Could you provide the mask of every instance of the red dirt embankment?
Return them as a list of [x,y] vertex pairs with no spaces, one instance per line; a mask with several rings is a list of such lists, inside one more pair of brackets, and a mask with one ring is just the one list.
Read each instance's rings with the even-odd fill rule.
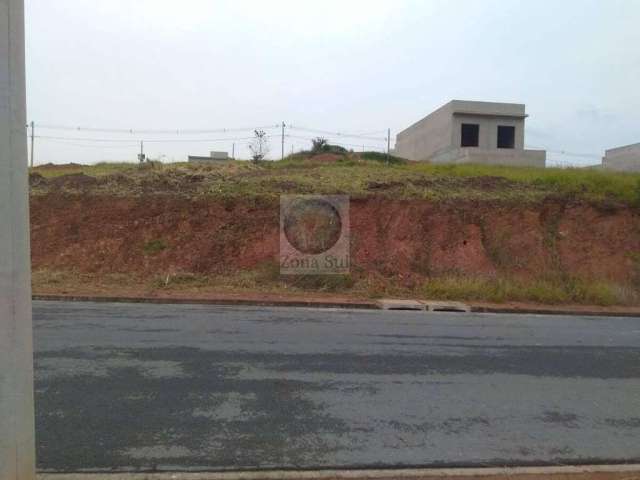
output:
[[[622,206],[602,208],[567,200],[551,200],[539,205],[506,205],[471,202],[433,202],[425,200],[391,200],[379,197],[351,200],[352,259],[356,275],[374,274],[396,278],[400,284],[440,274],[494,275],[498,273],[523,278],[533,278],[548,273],[565,273],[571,276],[630,284],[638,282],[640,242],[640,216],[637,210]],[[277,260],[279,241],[279,203],[273,200],[223,200],[211,198],[189,199],[168,195],[129,197],[47,194],[31,198],[32,258],[34,268],[69,270],[85,273],[129,273],[147,276],[181,272],[213,274],[251,268]]]

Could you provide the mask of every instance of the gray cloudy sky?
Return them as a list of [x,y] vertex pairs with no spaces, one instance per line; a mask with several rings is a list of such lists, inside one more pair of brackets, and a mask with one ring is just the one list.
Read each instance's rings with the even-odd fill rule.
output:
[[[275,125],[280,122],[311,129],[364,134],[368,139],[323,135],[337,142],[383,148],[386,128],[394,134],[451,99],[521,102],[527,105],[526,145],[599,156],[606,148],[640,141],[640,0],[534,0],[376,1],[338,0],[245,1],[187,0],[26,0],[28,117],[36,123],[37,134],[47,138],[36,138],[36,163],[93,162],[108,160],[135,160],[138,139],[144,138],[148,155],[184,161],[187,154],[205,154],[210,150],[230,150],[233,142],[241,156],[247,157],[247,131],[169,134],[93,132],[41,128],[37,125],[94,127],[112,129],[216,129]],[[287,129],[286,150],[306,148],[314,131]],[[593,164],[599,159],[550,153],[549,160]],[[280,158],[280,138],[271,138],[272,158]]]

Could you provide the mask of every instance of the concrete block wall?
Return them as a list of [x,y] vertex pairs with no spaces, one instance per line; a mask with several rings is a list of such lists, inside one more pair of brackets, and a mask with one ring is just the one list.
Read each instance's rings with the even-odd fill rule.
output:
[[447,104],[435,111],[398,134],[396,138],[395,154],[401,157],[416,161],[423,160],[436,153],[450,147],[452,140],[452,118],[451,105]]
[[546,152],[542,150],[491,149],[474,148],[459,148],[446,150],[430,158],[430,162],[436,164],[460,164],[467,163],[491,165],[501,165],[523,167],[535,167],[544,168],[546,164]]
[[463,123],[479,124],[479,143],[478,148],[487,149],[497,149],[497,136],[498,126],[511,126],[515,127],[515,142],[514,149],[519,150],[524,150],[524,119],[511,117],[483,116],[477,116],[466,114],[455,114],[453,117],[453,131],[452,148],[460,148],[461,131],[461,127]]
[[603,168],[613,170],[628,172],[640,172],[640,143],[634,144],[606,150],[602,162]]

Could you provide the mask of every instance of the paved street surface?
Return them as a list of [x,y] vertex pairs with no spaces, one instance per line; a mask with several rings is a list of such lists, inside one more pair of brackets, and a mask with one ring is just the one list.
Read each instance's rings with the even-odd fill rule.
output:
[[183,469],[218,469],[292,467],[482,465],[640,461],[640,319],[472,314],[204,306],[35,302],[37,453],[40,470]]

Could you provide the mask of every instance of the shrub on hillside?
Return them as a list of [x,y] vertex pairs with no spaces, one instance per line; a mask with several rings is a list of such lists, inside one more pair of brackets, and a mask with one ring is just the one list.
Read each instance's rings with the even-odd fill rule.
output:
[[319,137],[312,139],[312,147],[311,152],[312,154],[329,153],[344,154],[349,153],[347,149],[337,145],[332,145],[328,143],[328,140],[322,137]]

